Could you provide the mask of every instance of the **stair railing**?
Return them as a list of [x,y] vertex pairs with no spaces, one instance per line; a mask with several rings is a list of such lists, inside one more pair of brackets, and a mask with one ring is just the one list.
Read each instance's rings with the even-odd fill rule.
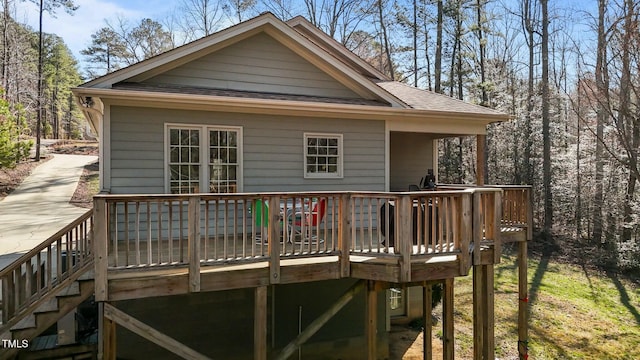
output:
[[92,268],[93,260],[92,244],[93,232],[93,210],[89,210],[45,241],[23,255],[6,267],[0,270],[0,276],[2,296],[2,324],[0,328],[0,335],[5,333],[27,315],[36,310],[40,303],[54,296],[57,290],[69,285],[80,277],[83,273]]

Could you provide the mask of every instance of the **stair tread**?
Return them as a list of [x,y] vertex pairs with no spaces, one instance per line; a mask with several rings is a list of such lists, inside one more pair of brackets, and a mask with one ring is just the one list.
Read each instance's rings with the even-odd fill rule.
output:
[[26,316],[22,319],[15,325],[11,327],[11,331],[15,331],[20,330],[34,328],[36,327],[36,319],[34,314],[31,314]]
[[34,312],[35,313],[40,313],[56,311],[58,310],[58,302],[57,298],[53,297],[42,303]]
[[76,281],[74,282],[68,286],[62,289],[57,292],[56,296],[59,297],[73,296],[80,295],[80,287],[79,283]]
[[94,280],[94,270],[93,268],[88,270],[84,273],[78,278],[78,281],[90,280]]
[[58,302],[59,307],[58,311],[42,313],[37,314],[37,321],[38,327],[34,326],[30,328],[18,329],[12,329],[13,337],[23,339],[31,339],[36,336],[47,328],[52,325],[63,316],[76,307],[86,299],[93,293],[93,283],[89,282],[83,282],[81,285],[77,283],[78,296],[67,296],[59,297]]

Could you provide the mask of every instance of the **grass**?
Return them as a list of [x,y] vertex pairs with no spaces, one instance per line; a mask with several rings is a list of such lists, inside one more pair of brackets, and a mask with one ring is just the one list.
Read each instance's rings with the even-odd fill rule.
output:
[[[529,329],[529,359],[640,359],[640,288],[632,283],[619,278],[615,275],[584,269],[577,265],[561,264],[544,259],[529,261],[529,282],[530,286],[529,301],[530,314]],[[517,359],[517,312],[518,306],[516,257],[505,255],[495,271],[495,312],[496,358]],[[472,315],[472,277],[456,278],[455,296],[456,358],[472,358],[473,344]]]

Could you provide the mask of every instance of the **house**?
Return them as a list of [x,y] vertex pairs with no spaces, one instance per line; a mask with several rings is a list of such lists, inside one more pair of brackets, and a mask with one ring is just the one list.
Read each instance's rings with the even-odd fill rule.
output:
[[[421,316],[433,282],[445,282],[445,357],[453,358],[453,277],[466,275],[474,265],[474,284],[478,283],[478,356],[489,358],[493,351],[492,323],[492,265],[499,260],[501,241],[518,241],[525,249],[531,233],[528,187],[439,187],[438,191],[405,192],[418,186],[429,169],[437,177],[437,140],[448,136],[477,135],[481,145],[488,123],[508,120],[508,115],[392,81],[299,16],[285,23],[269,12],[168,52],[81,85],[72,91],[100,140],[100,192],[95,201],[92,245],[78,241],[78,253],[86,252],[93,270],[95,298],[100,304],[101,329],[98,353],[108,358],[172,358],[177,355],[188,358],[289,358],[294,352],[306,359],[388,358],[389,288],[418,287],[420,307],[404,304],[399,313],[413,312]],[[504,237],[506,223],[512,231]]]

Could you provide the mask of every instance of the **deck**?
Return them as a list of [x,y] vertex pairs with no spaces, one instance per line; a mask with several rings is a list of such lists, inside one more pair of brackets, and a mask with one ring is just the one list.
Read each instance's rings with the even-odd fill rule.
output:
[[471,265],[499,263],[502,242],[527,241],[530,228],[529,187],[504,188],[454,188],[440,191],[396,193],[344,192],[165,195],[100,195],[96,197],[94,209],[96,296],[99,300],[110,301],[204,291],[212,291],[279,284],[307,282],[349,277],[398,284],[409,284],[468,275]]
[[[111,301],[200,292],[254,287],[256,296],[256,321],[255,348],[264,350],[266,321],[266,289],[269,285],[297,283],[346,278],[366,280],[358,286],[367,288],[367,306],[370,353],[375,355],[375,292],[388,287],[420,285],[428,291],[430,281],[445,281],[446,339],[453,339],[452,318],[453,278],[467,275],[472,266],[479,266],[474,273],[474,291],[481,301],[474,301],[474,333],[480,334],[490,327],[492,308],[492,265],[500,261],[503,243],[520,241],[519,258],[526,258],[526,241],[532,238],[531,187],[455,187],[428,191],[399,193],[377,192],[342,192],[166,195],[99,195],[94,198],[94,208],[1,271],[2,288],[2,321],[0,333],[20,338],[32,338],[87,296],[94,292],[96,301],[103,303],[108,324],[129,324],[129,318],[122,320],[107,303]],[[44,306],[67,295],[67,289],[79,282],[81,297],[67,298],[56,312],[41,313]],[[520,339],[526,339],[526,308],[521,301],[519,307]],[[519,298],[527,299],[526,266],[521,266]],[[36,315],[37,328],[19,331],[19,326],[31,313]],[[480,351],[493,348],[491,334],[487,333],[482,345],[474,346]],[[103,341],[115,355],[113,340],[107,335]],[[143,326],[131,331],[146,334],[149,330]],[[452,342],[448,342],[448,358],[452,358]],[[160,334],[161,339],[172,340]]]

